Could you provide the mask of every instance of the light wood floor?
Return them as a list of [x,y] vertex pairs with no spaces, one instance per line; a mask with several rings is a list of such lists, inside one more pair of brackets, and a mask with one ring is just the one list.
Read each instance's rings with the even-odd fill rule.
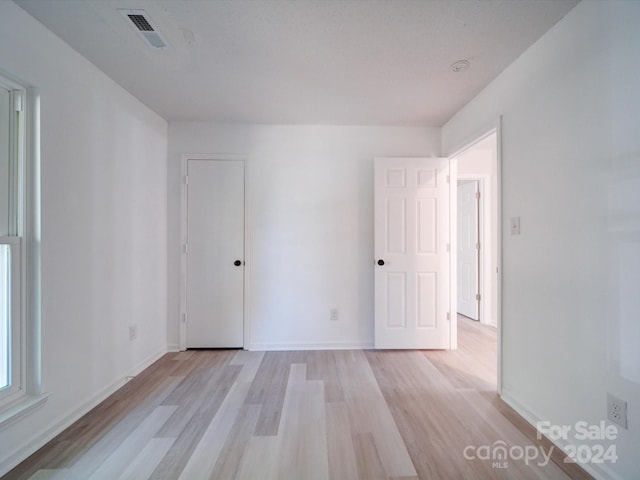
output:
[[570,464],[565,474],[553,461],[545,466],[509,459],[507,468],[493,468],[491,460],[467,460],[463,454],[465,447],[490,446],[502,440],[509,446],[535,445],[535,431],[496,397],[496,330],[459,317],[459,347],[458,351],[323,351],[294,352],[190,351],[166,355],[8,474],[5,479],[133,479],[261,479],[419,479],[589,478]]

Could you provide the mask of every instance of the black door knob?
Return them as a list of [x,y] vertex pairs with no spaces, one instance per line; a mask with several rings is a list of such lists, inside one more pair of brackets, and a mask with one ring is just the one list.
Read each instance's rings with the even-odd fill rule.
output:
[[239,260],[235,260],[237,261],[234,261],[234,265],[237,266],[239,266],[243,263]]
[[383,259],[379,259],[377,263],[381,266],[385,264],[384,260]]

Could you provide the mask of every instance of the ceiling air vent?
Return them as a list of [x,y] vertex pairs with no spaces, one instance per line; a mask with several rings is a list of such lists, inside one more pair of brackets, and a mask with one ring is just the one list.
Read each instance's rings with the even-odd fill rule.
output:
[[165,48],[167,45],[163,37],[157,30],[145,10],[131,10],[119,9],[119,12],[128,20],[130,24],[139,35],[142,38],[151,46],[155,48]]

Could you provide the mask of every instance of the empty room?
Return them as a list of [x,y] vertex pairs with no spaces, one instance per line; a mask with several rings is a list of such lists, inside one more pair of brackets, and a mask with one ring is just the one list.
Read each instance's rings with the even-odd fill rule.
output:
[[0,478],[9,480],[390,479],[640,479],[640,86],[640,2],[631,0],[0,0]]

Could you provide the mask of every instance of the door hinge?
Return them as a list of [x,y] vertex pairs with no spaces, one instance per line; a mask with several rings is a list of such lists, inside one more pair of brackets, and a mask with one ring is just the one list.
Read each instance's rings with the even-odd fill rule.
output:
[[481,300],[481,296],[478,292],[475,297],[477,301],[480,301]]
[[481,197],[481,193],[480,192],[476,192],[475,197],[478,201]]
[[447,243],[446,246],[446,250],[449,254],[450,252],[451,244],[449,243]]
[[184,243],[186,244],[183,244],[183,253],[186,253],[184,254],[188,253],[188,244]]
[[447,312],[446,318],[450,321],[451,320],[451,316],[450,312]]
[[183,183],[186,185],[188,185],[188,175],[185,175],[183,178]]
[[446,182],[449,183],[450,183],[450,175],[447,175],[446,178]]
[[186,313],[183,313],[182,316],[182,322],[185,323],[186,323],[187,319],[187,317]]
[[476,244],[476,250],[480,250],[480,244],[478,241]]

